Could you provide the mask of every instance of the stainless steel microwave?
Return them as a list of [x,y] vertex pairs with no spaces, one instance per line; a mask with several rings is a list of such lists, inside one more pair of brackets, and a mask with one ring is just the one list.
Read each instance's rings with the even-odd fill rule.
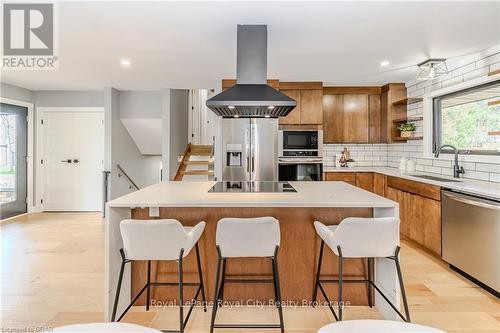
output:
[[279,157],[322,157],[323,139],[323,130],[280,130],[278,133],[278,137]]

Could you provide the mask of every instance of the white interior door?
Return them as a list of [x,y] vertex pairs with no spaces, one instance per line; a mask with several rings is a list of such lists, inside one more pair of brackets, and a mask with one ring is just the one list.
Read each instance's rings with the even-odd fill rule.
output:
[[102,112],[46,112],[42,115],[43,123],[42,127],[43,137],[43,210],[80,211],[100,211],[102,202],[102,190],[101,185],[104,154],[104,116]]

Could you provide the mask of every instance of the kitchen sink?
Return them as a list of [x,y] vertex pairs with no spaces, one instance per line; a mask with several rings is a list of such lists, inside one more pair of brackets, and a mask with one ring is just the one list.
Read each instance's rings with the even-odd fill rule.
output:
[[458,180],[446,178],[443,178],[429,175],[410,175],[413,177],[421,178],[426,179],[443,182],[461,182]]

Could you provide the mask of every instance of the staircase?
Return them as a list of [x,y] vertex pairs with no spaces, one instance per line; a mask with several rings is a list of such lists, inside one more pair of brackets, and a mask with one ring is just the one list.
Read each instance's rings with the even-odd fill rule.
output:
[[[174,181],[183,181],[185,176],[203,176],[202,179],[205,175],[210,181],[214,176],[214,172],[213,168],[214,164],[214,145],[196,145],[188,144],[175,176]],[[200,178],[195,180],[201,180]]]

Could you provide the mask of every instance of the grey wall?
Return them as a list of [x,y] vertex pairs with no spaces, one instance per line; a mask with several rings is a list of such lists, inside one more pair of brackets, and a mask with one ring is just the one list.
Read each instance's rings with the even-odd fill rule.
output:
[[0,96],[4,98],[13,99],[26,102],[32,103],[34,102],[33,97],[33,92],[30,90],[12,85],[4,83],[1,83],[0,90]]
[[189,90],[171,89],[170,92],[170,114],[169,112],[170,122],[168,131],[169,139],[169,161],[170,165],[169,172],[171,181],[174,177],[178,168],[177,155],[183,154],[186,148],[188,141],[188,116],[189,94]]
[[139,150],[120,120],[120,92],[113,88],[104,88],[105,119],[107,123],[105,136],[106,140],[105,145],[105,164],[111,172],[110,179],[110,199],[113,199],[133,191],[129,189],[129,185],[124,177],[118,177],[118,170],[116,165],[120,164],[124,170],[137,185],[142,188],[158,182],[159,164],[161,158],[158,156],[142,156]]
[[120,91],[119,95],[120,107],[120,115],[122,119],[128,118],[155,119],[162,119],[162,91]]

